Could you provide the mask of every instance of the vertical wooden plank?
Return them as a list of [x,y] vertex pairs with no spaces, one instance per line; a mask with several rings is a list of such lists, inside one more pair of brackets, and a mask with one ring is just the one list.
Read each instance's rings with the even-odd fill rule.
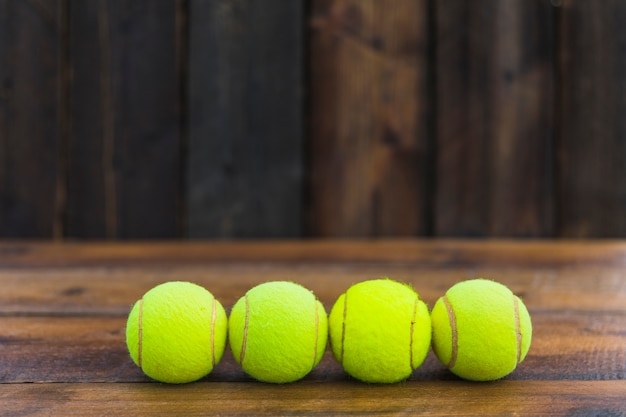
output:
[[182,32],[177,23],[181,8],[181,1],[143,1],[103,0],[87,2],[72,0],[70,10],[70,51],[73,76],[71,92],[71,131],[69,167],[67,235],[79,237],[141,238],[178,236],[180,227],[180,120],[179,107],[181,98],[178,38]]
[[[114,237],[114,233],[107,234],[107,224],[105,202],[104,179],[102,155],[103,129],[101,97],[101,62],[98,50],[98,2],[83,2],[72,0],[70,15],[70,65],[72,73],[71,82],[70,121],[70,138],[68,144],[68,193],[66,227],[66,234],[70,237],[85,237],[89,238]],[[111,227],[117,227],[116,221]]]
[[437,144],[438,148],[436,234],[446,236],[550,236],[554,233],[553,197],[554,61],[553,8],[548,0],[443,0],[437,2]]
[[57,154],[59,143],[59,116],[61,68],[60,52],[61,34],[60,25],[61,1],[31,2],[12,0],[0,0],[0,237],[52,237],[56,217],[56,185],[58,169]]
[[561,9],[561,39],[562,51],[560,56],[561,98],[559,153],[559,234],[564,237],[626,237],[626,18],[626,2],[619,0],[602,1],[564,0]]
[[359,236],[418,235],[427,233],[430,201],[427,184],[431,181],[429,126],[428,121],[430,98],[427,60],[429,53],[428,2],[424,0],[314,0],[311,21],[311,114],[310,121],[311,143],[309,148],[311,177],[310,226],[313,236]]
[[314,236],[348,236],[421,235],[428,231],[430,164],[429,115],[428,63],[429,46],[427,1],[332,0],[328,1],[313,1],[311,44],[311,143],[310,147],[311,191],[310,229]]
[[218,0],[214,1],[190,0],[189,78],[188,103],[189,132],[187,186],[187,235],[191,237],[253,237],[298,236],[302,233],[303,121],[303,0],[282,1]]

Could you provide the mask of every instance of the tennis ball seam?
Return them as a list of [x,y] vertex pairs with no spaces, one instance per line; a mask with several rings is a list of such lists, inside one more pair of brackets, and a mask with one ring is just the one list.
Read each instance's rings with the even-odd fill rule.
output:
[[517,296],[513,295],[514,312],[515,324],[516,340],[517,344],[516,345],[516,364],[520,363],[521,354],[522,336],[520,326],[519,308]]
[[317,361],[317,352],[319,340],[319,305],[317,301],[316,297],[313,297],[313,301],[315,306],[315,343],[313,347],[314,350],[313,361],[311,368],[311,370],[314,368]]
[[143,298],[139,300],[138,324],[138,363],[139,367],[143,370],[142,356],[143,344],[142,340],[143,336],[143,305],[144,301]]
[[341,343],[340,358],[339,362],[343,365],[344,358],[345,336],[346,332],[347,312],[347,305],[348,305],[347,301],[349,289],[345,292],[344,297],[343,313]]
[[216,363],[215,350],[215,334],[216,312],[216,300],[213,296],[212,305],[211,327],[210,338],[211,345],[212,361],[212,367],[215,367]]
[[411,322],[410,326],[409,351],[409,359],[410,357],[409,363],[411,371],[416,368],[415,367],[413,361],[413,336],[414,328],[416,321],[417,311],[419,298],[417,297],[416,297],[414,302],[412,319]]
[[451,353],[449,362],[445,365],[451,369],[455,366],[457,358],[458,346],[458,338],[456,318],[453,308],[446,294],[442,298],[446,308],[451,328],[451,334],[452,338],[451,345]]
[[244,295],[245,307],[245,318],[244,325],[242,342],[242,346],[240,354],[239,362],[243,367],[245,357],[247,342],[249,322],[249,299],[247,294]]

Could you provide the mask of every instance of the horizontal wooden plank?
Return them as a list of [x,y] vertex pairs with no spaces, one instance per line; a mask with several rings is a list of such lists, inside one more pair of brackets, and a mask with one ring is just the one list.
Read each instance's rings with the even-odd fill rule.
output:
[[174,242],[82,243],[75,242],[53,243],[18,241],[0,243],[0,268],[20,267],[99,266],[134,265],[138,266],[208,264],[219,262],[233,263],[284,262],[336,263],[341,262],[374,264],[379,263],[399,263],[412,264],[418,267],[484,267],[488,266],[527,267],[554,267],[596,265],[609,266],[626,266],[626,242],[618,240],[588,241],[583,240],[561,241],[537,240],[421,240],[417,239],[397,240],[276,240],[203,242],[199,241]]
[[550,312],[574,311],[579,312],[626,312],[626,272],[605,267],[573,268],[520,268],[475,266],[463,268],[417,267],[412,264],[333,264],[301,262],[297,264],[267,263],[215,264],[168,267],[159,266],[145,267],[130,266],[58,268],[50,269],[38,268],[0,269],[0,315],[109,316],[125,317],[134,301],[150,288],[162,282],[179,280],[195,282],[206,287],[228,308],[251,287],[265,281],[276,280],[296,281],[313,290],[328,309],[339,295],[355,282],[386,276],[412,285],[430,306],[451,286],[458,281],[479,277],[489,278],[502,282],[523,298],[531,311]]
[[[134,243],[50,244],[26,242],[0,243],[0,403],[7,414],[89,415],[204,414],[207,410],[220,415],[345,414],[546,415],[626,415],[624,396],[626,390],[626,281],[625,277],[626,243],[617,241],[588,242],[415,240],[385,241],[282,241],[230,243]],[[351,283],[385,275],[412,284],[431,307],[447,288],[459,280],[482,276],[502,281],[523,298],[533,318],[533,342],[526,360],[506,379],[493,383],[471,383],[458,380],[430,352],[422,366],[404,383],[383,386],[363,384],[350,378],[327,350],[319,366],[301,382],[287,385],[275,385],[253,382],[236,363],[229,351],[211,374],[198,383],[180,386],[152,383],[130,359],[124,342],[126,316],[133,302],[156,283],[178,279],[196,282],[210,289],[228,310],[252,286],[267,280],[294,280],[313,290],[328,308]]]
[[325,382],[310,381],[287,385],[254,384],[246,383],[201,383],[179,386],[152,384],[22,384],[4,386],[0,393],[3,411],[12,415],[33,415],[37,414],[73,416],[100,415],[132,416],[143,415],[175,415],[198,416],[208,414],[231,416],[266,415],[395,415],[417,414],[459,416],[532,415],[571,416],[620,416],[626,413],[623,396],[626,391],[626,381],[567,381],[556,383],[549,381],[503,381],[493,384],[481,384],[462,382],[422,382],[386,386],[358,384],[353,382]]
[[[100,382],[113,381],[134,382],[148,380],[132,362],[127,352],[125,342],[125,317],[56,317],[23,316],[19,317],[3,317],[0,329],[0,349],[2,360],[0,383],[35,382]],[[566,311],[558,313],[538,311],[531,312],[534,326],[533,343],[526,359],[508,379],[541,380],[560,380],[571,379],[594,380],[626,379],[626,312],[599,312],[595,313]],[[423,365],[416,370],[411,380],[436,380],[457,379],[442,366],[431,353]],[[213,381],[249,381],[228,352],[223,361],[207,379]],[[328,352],[320,365],[307,379],[321,381],[342,381],[348,378]]]

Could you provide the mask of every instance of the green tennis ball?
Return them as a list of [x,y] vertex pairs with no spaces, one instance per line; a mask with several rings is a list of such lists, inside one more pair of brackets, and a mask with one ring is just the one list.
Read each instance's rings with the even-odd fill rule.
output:
[[329,317],[331,348],[334,356],[348,374],[364,382],[377,383],[392,383],[407,379],[417,367],[422,364],[429,350],[431,341],[431,323],[427,306],[410,286],[388,279],[377,279],[363,282],[353,285],[336,300]]
[[129,315],[126,330],[126,342],[131,357],[135,364],[141,368],[146,375],[158,381],[169,383],[185,383],[197,380],[208,374],[220,360],[225,349],[227,330],[227,317],[222,306],[209,291],[195,284],[184,282],[169,282],[157,286],[145,293],[142,299],[135,303]]
[[328,328],[326,311],[311,291],[295,283],[281,281],[262,283],[251,289],[233,306],[229,320],[229,341],[234,358],[241,366],[246,373],[260,381],[275,383],[285,383],[295,381],[302,378],[318,365],[326,349]]
[[531,318],[523,302],[505,286],[492,280],[476,279],[461,282],[454,285],[436,303],[431,313],[433,332],[433,349],[439,360],[458,376],[465,379],[479,381],[487,381],[499,379],[511,373],[525,358],[531,344],[532,330]]

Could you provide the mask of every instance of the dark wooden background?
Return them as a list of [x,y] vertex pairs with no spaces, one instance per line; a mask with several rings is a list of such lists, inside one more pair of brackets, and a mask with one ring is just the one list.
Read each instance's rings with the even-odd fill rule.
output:
[[554,237],[626,237],[626,4],[623,0],[153,0],[0,0],[0,237],[80,238],[468,236]]

